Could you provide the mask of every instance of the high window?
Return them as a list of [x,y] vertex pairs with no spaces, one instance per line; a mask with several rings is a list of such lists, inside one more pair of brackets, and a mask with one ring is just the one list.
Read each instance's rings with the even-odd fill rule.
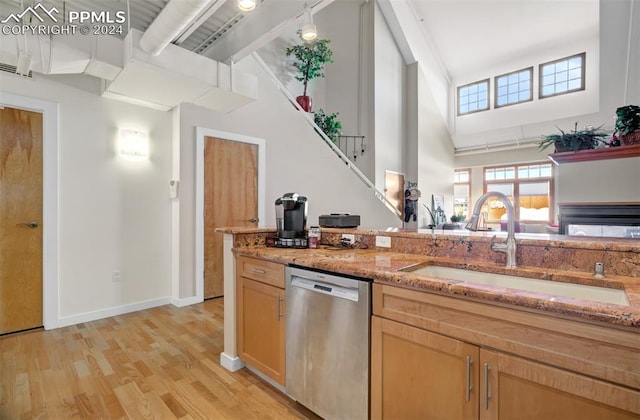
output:
[[585,63],[586,53],[583,53],[541,64],[539,67],[539,94],[540,98],[544,98],[586,89],[585,88]]
[[529,68],[495,77],[495,107],[497,108],[505,106],[533,100],[533,86],[532,82],[533,76],[533,66]]
[[469,213],[470,191],[471,191],[470,178],[470,169],[461,169],[454,172],[454,215],[462,216],[463,220],[467,220]]
[[[531,223],[551,223],[553,219],[553,168],[551,163],[536,163],[530,164],[484,168],[484,192],[495,191],[505,194],[513,204],[516,215],[515,220]],[[506,208],[500,200],[490,199],[486,204],[487,220],[493,222],[506,221]]]
[[489,109],[489,79],[462,86],[457,88],[458,108],[458,115],[462,115],[482,111]]

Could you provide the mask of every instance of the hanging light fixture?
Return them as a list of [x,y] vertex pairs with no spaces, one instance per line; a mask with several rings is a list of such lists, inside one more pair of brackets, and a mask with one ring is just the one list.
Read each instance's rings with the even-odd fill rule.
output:
[[237,0],[237,5],[240,10],[245,12],[252,11],[256,6],[256,1],[254,0]]
[[307,41],[311,41],[317,38],[317,28],[313,21],[312,17],[311,10],[308,6],[304,6],[306,7],[306,13],[308,17],[307,23],[304,24],[301,29],[301,36],[303,40]]

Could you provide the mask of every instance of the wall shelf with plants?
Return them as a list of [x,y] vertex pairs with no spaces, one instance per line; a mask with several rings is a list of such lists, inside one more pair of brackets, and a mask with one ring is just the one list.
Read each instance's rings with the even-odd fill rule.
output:
[[640,157],[640,144],[617,147],[609,147],[605,148],[581,150],[574,152],[573,151],[554,153],[549,155],[549,159],[557,164],[564,163],[583,162],[610,159],[614,159],[632,157]]
[[579,131],[577,121],[572,131],[565,131],[559,128],[560,134],[545,135],[539,145],[539,151],[553,145],[555,151],[548,157],[555,163],[580,162],[631,157],[640,157],[640,133],[640,107],[633,104],[617,108],[616,113],[617,118],[613,135],[600,131],[601,127],[594,128],[590,127]]

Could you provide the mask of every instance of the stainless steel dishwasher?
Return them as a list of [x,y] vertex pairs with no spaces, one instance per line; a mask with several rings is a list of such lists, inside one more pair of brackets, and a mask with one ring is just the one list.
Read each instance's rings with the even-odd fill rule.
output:
[[294,399],[325,419],[367,419],[369,414],[369,381],[371,294],[371,281],[294,267],[286,267],[286,391]]

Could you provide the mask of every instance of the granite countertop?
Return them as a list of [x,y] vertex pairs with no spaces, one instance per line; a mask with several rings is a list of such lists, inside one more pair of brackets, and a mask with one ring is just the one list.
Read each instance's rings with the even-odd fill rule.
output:
[[[502,265],[487,263],[472,263],[468,261],[406,253],[368,249],[355,249],[325,246],[314,249],[273,248],[262,246],[234,247],[236,255],[251,256],[287,264],[293,264],[372,279],[376,283],[392,285],[468,299],[510,306],[573,319],[613,325],[624,328],[640,329],[640,277],[608,276],[598,279],[588,273],[573,272],[534,267],[519,267],[515,269],[508,269]],[[631,306],[625,306],[542,294],[516,289],[444,279],[432,278],[401,270],[420,265],[439,265],[549,280],[584,284],[625,290]],[[608,241],[609,246],[628,247],[629,243]]]
[[[538,245],[542,244],[552,246],[599,250],[608,250],[640,252],[640,241],[623,238],[573,236],[537,233],[516,233],[517,245]],[[386,228],[387,229],[365,228],[361,227],[347,230],[342,228],[330,228],[322,227],[322,232],[338,234],[347,232],[356,235],[381,235],[400,238],[418,238],[427,239],[436,237],[440,239],[463,239],[469,241],[477,241],[486,242],[495,236],[499,238],[506,238],[507,232],[493,230],[472,232],[467,230],[414,229]],[[267,234],[276,232],[275,227],[256,228],[252,227],[218,227],[215,232],[230,234]]]

